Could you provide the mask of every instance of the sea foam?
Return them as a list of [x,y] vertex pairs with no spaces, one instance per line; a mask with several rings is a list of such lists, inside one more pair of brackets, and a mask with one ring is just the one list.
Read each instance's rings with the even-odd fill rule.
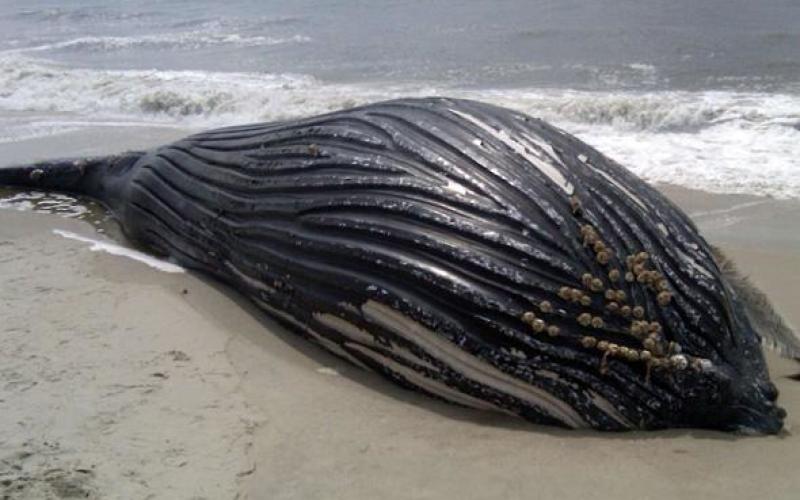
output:
[[[326,83],[309,75],[278,73],[134,70],[105,70],[68,67],[14,53],[0,54],[0,110],[10,114],[35,112],[37,118],[26,122],[18,117],[6,124],[1,143],[77,128],[82,122],[89,126],[98,126],[96,122],[172,125],[196,129],[250,122],[290,119],[402,96],[446,95],[483,100],[519,110],[544,119],[580,137],[648,181],[670,183],[717,192],[759,194],[784,198],[800,196],[800,182],[796,159],[800,149],[800,100],[795,95],[724,91],[576,91],[520,88],[514,89],[463,89],[458,87],[379,82],[356,84]],[[41,118],[51,113],[56,119]],[[63,122],[65,128],[50,125]]]
[[182,267],[147,254],[106,241],[102,241],[82,236],[72,232],[58,229],[54,229],[53,233],[66,238],[71,239],[90,244],[89,250],[110,253],[108,254],[129,258],[161,271],[171,273],[182,273],[186,270]]

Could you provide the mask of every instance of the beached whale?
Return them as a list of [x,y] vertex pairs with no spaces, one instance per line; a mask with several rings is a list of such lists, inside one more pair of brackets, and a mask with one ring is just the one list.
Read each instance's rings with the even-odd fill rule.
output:
[[723,265],[686,215],[657,191],[591,147],[553,126],[515,111],[466,100],[430,98],[389,101],[299,120],[232,127],[201,133],[163,147],[102,158],[56,161],[0,170],[0,183],[85,193],[107,203],[130,238],[184,266],[218,277],[244,293],[266,312],[338,356],[382,374],[403,385],[463,406],[509,413],[541,424],[610,430],[694,427],[779,432],[786,412],[774,404],[778,393],[768,377],[760,345],[763,334],[797,353],[794,337],[762,302],[755,308],[746,299],[755,293],[740,280],[727,278]]

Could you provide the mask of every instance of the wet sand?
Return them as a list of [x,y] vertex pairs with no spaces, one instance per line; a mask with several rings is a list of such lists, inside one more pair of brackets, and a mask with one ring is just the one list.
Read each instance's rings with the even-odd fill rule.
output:
[[[166,273],[125,257],[90,251],[89,244],[52,233],[57,228],[99,240],[105,237],[89,222],[48,215],[0,209],[0,419],[0,492],[14,498],[248,498],[252,499],[629,498],[797,498],[800,480],[793,471],[800,458],[800,442],[793,431],[800,428],[800,383],[786,377],[800,371],[800,365],[769,355],[772,376],[781,391],[780,403],[788,410],[787,431],[780,436],[748,437],[694,430],[615,434],[564,431],[535,426],[503,416],[456,408],[397,388],[326,353],[275,324],[227,288],[188,273]],[[768,295],[790,323],[799,326],[800,252],[800,203],[744,196],[723,196],[664,186],[660,187],[693,217],[710,242],[723,248]],[[73,156],[142,147],[184,135],[182,130],[119,130],[2,145],[3,165],[62,155],[66,145]]]

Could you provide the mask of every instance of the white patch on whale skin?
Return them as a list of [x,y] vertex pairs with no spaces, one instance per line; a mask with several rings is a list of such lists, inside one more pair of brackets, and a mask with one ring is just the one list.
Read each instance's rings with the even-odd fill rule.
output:
[[369,367],[353,356],[336,343],[326,338],[299,321],[294,317],[287,313],[271,306],[262,300],[254,297],[250,298],[261,308],[276,316],[277,316],[288,322],[298,329],[304,331],[327,350],[336,355],[367,371],[372,371]]
[[354,305],[348,302],[340,301],[337,305],[343,309],[348,311],[356,315],[360,315],[360,310]]
[[390,351],[399,357],[404,359],[410,363],[425,367],[434,372],[439,372],[439,368],[431,364],[413,353],[409,350],[388,342],[384,345],[376,342],[375,338],[371,333],[344,319],[328,313],[322,313],[316,312],[312,316],[322,324],[336,331],[355,342],[363,344],[367,346],[377,345]]
[[606,398],[595,392],[590,390],[589,393],[593,404],[619,423],[625,427],[630,429],[635,427],[634,424],[618,411]]
[[541,141],[537,141],[530,137],[526,138],[532,143],[544,150],[548,158],[543,158],[524,144],[512,137],[504,130],[496,130],[470,114],[451,108],[450,111],[459,116],[469,121],[496,138],[505,144],[515,152],[524,158],[546,176],[555,184],[570,196],[574,191],[574,187],[552,163],[558,161],[551,155],[547,154],[547,148],[552,149],[549,145]]
[[589,163],[586,156],[581,154],[578,158],[582,162],[588,167],[592,169],[595,172],[599,174],[608,182],[616,187],[645,211],[649,211],[649,209],[639,197],[634,194],[628,189],[604,171],[596,167],[590,162]]
[[[633,201],[638,205],[645,211],[650,211],[650,210],[639,197],[634,194],[624,186],[618,182],[605,172],[592,166],[593,170],[601,175],[610,183],[615,186],[624,193],[627,197]],[[590,166],[592,164],[586,164]]]
[[562,381],[558,374],[549,370],[543,369],[539,369],[541,370],[536,370],[534,373],[538,376],[542,377],[543,378],[547,378],[558,381]]
[[379,364],[402,376],[409,382],[428,392],[436,395],[454,403],[473,408],[483,410],[499,411],[516,416],[516,414],[497,406],[489,402],[476,398],[452,388],[441,382],[435,380],[417,372],[410,368],[403,365],[388,357],[384,356],[379,353],[358,344],[347,343],[346,345],[350,348],[358,351],[374,360]]
[[675,250],[678,254],[683,262],[687,264],[688,266],[702,274],[706,277],[711,279],[715,278],[714,277],[713,273],[698,262],[694,257],[687,253],[681,250],[679,247],[675,247]]
[[331,314],[315,312],[313,315],[314,319],[326,326],[357,342],[367,345],[373,345],[376,341],[372,334],[350,322]]
[[468,192],[466,188],[460,184],[455,182],[451,180],[448,180],[448,184],[444,187],[448,190],[460,195],[466,195]]
[[[624,427],[628,428],[632,428],[635,426],[626,418],[604,397],[592,390],[587,390],[588,394],[593,404]],[[556,373],[550,370],[541,369],[535,371],[535,374],[544,378],[549,378],[553,380],[563,382],[560,376]],[[578,384],[569,384],[574,386]]]
[[182,273],[186,271],[183,267],[170,263],[147,254],[112,243],[96,240],[70,232],[54,228],[53,233],[66,238],[92,244],[89,251],[102,251],[110,254],[129,258],[145,264],[153,268],[164,272],[175,273]]
[[367,371],[372,371],[369,367],[346,351],[340,346],[307,327],[306,326],[305,331],[315,339],[322,346],[334,354],[339,356],[353,364]]
[[273,287],[269,286],[262,282],[248,275],[243,272],[230,261],[226,260],[224,263],[225,266],[247,285],[253,288],[271,293],[275,293],[276,291]]
[[398,335],[414,343],[433,357],[468,378],[499,391],[510,395],[528,403],[567,426],[575,428],[584,428],[589,426],[576,410],[566,403],[544,390],[516,379],[459,348],[418,322],[387,306],[370,299],[361,307],[365,318],[378,324]]

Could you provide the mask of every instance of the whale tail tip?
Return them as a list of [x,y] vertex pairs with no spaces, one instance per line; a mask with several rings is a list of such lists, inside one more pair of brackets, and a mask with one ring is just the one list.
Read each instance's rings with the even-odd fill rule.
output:
[[0,186],[13,187],[25,187],[90,195],[102,199],[102,181],[110,172],[120,172],[128,169],[144,154],[140,152],[129,152],[121,154],[97,157],[43,161],[21,166],[0,167]]

